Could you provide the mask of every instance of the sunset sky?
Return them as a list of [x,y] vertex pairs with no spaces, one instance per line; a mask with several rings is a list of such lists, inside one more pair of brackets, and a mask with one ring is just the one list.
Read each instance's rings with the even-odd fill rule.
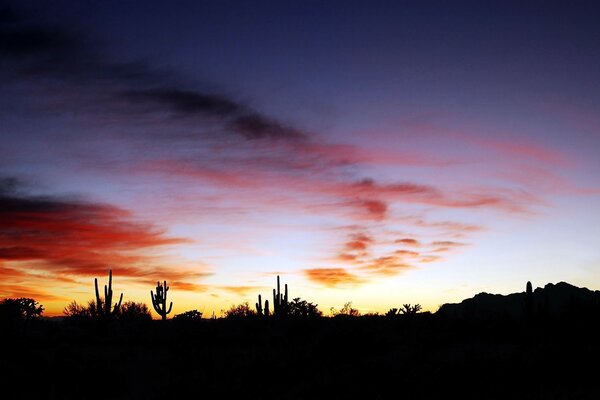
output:
[[59,315],[69,301],[85,302],[93,297],[93,277],[104,283],[112,267],[114,291],[128,300],[150,303],[149,292],[159,279],[169,281],[174,314],[196,308],[208,316],[246,300],[253,305],[259,293],[269,298],[278,273],[290,288],[290,296],[313,301],[325,312],[350,300],[361,312],[382,311],[407,303],[420,303],[427,310],[483,292],[504,293],[523,291],[528,280],[536,286],[561,281],[600,290],[600,7],[593,2],[512,1],[292,1],[270,2],[238,1],[21,1],[0,1],[0,297],[33,297],[45,306],[47,315]]

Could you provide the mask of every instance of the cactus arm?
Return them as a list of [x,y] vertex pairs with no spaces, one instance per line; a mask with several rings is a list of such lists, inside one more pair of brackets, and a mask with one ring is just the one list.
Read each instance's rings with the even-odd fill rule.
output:
[[123,297],[123,293],[121,293],[120,296],[118,303],[115,303],[114,312],[116,312],[120,309]]
[[161,315],[161,314],[158,302],[157,301],[157,295],[156,297],[151,289],[151,294],[152,304],[154,309],[157,313],[157,314]]
[[259,302],[255,303],[256,309],[258,315],[263,315],[262,302],[262,298],[260,294],[258,296],[258,301]]
[[98,281],[96,277],[94,280],[95,287],[96,303],[96,308],[97,312],[102,313],[102,301],[99,294],[98,285]]
[[166,311],[165,315],[170,313],[172,308],[173,303],[171,301],[169,306],[168,311]]

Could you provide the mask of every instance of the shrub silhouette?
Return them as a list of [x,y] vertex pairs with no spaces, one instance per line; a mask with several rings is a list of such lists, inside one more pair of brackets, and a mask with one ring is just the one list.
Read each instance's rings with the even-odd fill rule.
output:
[[76,301],[73,301],[66,306],[63,310],[64,315],[69,318],[74,318],[78,319],[89,318],[96,316],[95,302],[92,300],[90,300],[87,305],[88,306],[78,304]]
[[95,311],[94,315],[98,315],[105,318],[109,318],[113,316],[118,313],[123,297],[123,293],[121,293],[118,303],[115,303],[113,308],[112,301],[113,296],[112,285],[112,270],[109,270],[109,280],[108,287],[106,284],[104,287],[104,299],[101,298],[99,294],[97,277],[94,279],[95,287],[96,302]]
[[322,312],[318,309],[318,305],[306,301],[299,298],[294,298],[288,305],[288,315],[291,317],[322,317]]
[[398,308],[392,308],[388,310],[385,315],[388,317],[391,317],[399,315],[399,311]]
[[145,303],[129,301],[124,303],[123,303],[118,312],[117,317],[119,320],[128,322],[139,321],[151,321],[152,317],[150,311]]
[[409,303],[410,304],[405,304],[400,308],[392,308],[388,310],[385,315],[389,317],[397,316],[402,315],[414,315],[418,313],[422,308],[423,307],[419,304],[415,304],[414,306]]
[[160,315],[162,320],[166,320],[167,316],[171,311],[173,303],[171,301],[168,310],[166,306],[168,287],[165,280],[163,285],[159,284],[161,283],[157,281],[156,296],[151,289],[151,296],[152,304],[156,313]]
[[423,307],[419,304],[415,304],[414,306],[411,306],[411,304],[403,304],[402,308],[400,308],[399,312],[405,315],[414,315],[418,313],[422,308]]
[[178,314],[176,314],[173,318],[174,320],[183,321],[197,321],[201,320],[202,316],[202,312],[199,311],[195,309],[193,310],[185,311],[185,312]]
[[252,309],[250,307],[248,302],[237,305],[233,305],[230,309],[225,311],[225,318],[233,318],[248,317],[255,316],[256,312]]
[[330,312],[333,317],[341,317],[345,316],[350,317],[357,317],[361,315],[359,311],[356,309],[352,308],[352,302],[346,302],[342,308],[338,312],[335,308],[331,307]]
[[13,321],[22,320],[26,321],[32,319],[40,317],[44,309],[37,301],[31,298],[7,298],[0,301],[0,320],[6,321],[11,320]]

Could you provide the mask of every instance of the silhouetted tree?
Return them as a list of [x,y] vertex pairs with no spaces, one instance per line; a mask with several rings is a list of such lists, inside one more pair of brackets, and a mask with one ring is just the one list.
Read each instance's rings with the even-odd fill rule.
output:
[[112,301],[113,296],[112,285],[112,270],[109,270],[109,280],[108,287],[106,284],[104,287],[104,299],[101,298],[99,294],[97,278],[94,278],[96,299],[95,314],[103,317],[108,318],[118,313],[123,297],[123,293],[121,293],[118,303],[115,303],[113,308]]
[[194,309],[194,310],[185,311],[185,312],[178,314],[176,314],[173,318],[174,320],[183,321],[197,321],[201,320],[202,316],[202,312],[199,311]]
[[166,320],[167,316],[171,311],[173,303],[171,301],[168,310],[166,306],[168,287],[165,280],[163,285],[160,284],[160,282],[157,282],[156,295],[154,295],[151,289],[151,294],[152,304],[156,312],[160,315],[162,320]]
[[122,304],[117,315],[118,319],[122,321],[130,322],[137,321],[151,321],[152,317],[150,311],[145,303],[129,301]]
[[352,308],[352,302],[346,302],[342,308],[338,312],[335,308],[331,307],[330,311],[331,315],[335,317],[344,316],[356,317],[360,316],[360,312],[356,309]]
[[87,306],[78,304],[76,301],[73,301],[66,306],[63,310],[64,315],[69,318],[89,318],[95,316],[95,304],[93,300],[90,300]]
[[7,298],[0,301],[0,318],[3,320],[28,320],[40,317],[44,309],[37,301],[31,298]]
[[252,309],[250,307],[248,302],[246,302],[241,304],[232,306],[229,310],[225,311],[225,318],[231,318],[248,317],[256,315],[256,312]]
[[291,317],[318,317],[322,316],[322,312],[318,309],[318,305],[306,301],[299,298],[294,298],[288,305],[288,315]]

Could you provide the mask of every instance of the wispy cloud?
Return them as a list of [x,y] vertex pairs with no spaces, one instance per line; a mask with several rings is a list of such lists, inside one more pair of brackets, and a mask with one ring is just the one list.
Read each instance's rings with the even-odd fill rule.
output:
[[[55,280],[60,276],[96,276],[111,268],[119,275],[151,282],[156,278],[168,277],[174,280],[196,280],[208,275],[208,271],[179,268],[172,270],[157,263],[157,249],[187,243],[186,239],[168,236],[165,231],[149,223],[140,221],[127,211],[111,205],[64,197],[28,195],[19,190],[18,180],[7,178],[0,182],[0,266],[18,262],[29,262],[28,271],[18,272],[16,267],[0,269],[3,278],[19,274],[22,279],[31,274],[31,270],[44,270]],[[180,286],[186,285],[180,281]]]
[[331,287],[343,285],[356,285],[362,283],[363,279],[349,272],[343,268],[315,268],[313,269],[307,269],[303,271],[306,277],[310,280],[316,283]]
[[[423,151],[392,148],[384,140],[376,146],[341,143],[321,132],[313,132],[278,115],[265,114],[256,104],[202,82],[194,82],[149,60],[125,60],[87,34],[55,26],[46,26],[6,9],[0,12],[0,78],[5,82],[20,82],[35,88],[37,96],[21,96],[28,101],[53,104],[53,115],[68,115],[87,128],[68,130],[60,155],[74,158],[78,167],[119,179],[132,175],[152,183],[150,190],[163,191],[162,183],[178,181],[178,192],[167,197],[168,206],[185,217],[196,214],[199,199],[199,187],[205,189],[211,204],[202,204],[205,213],[222,214],[225,206],[267,214],[274,210],[295,216],[325,216],[328,224],[361,225],[359,229],[334,233],[336,242],[329,255],[337,263],[332,267],[303,270],[306,279],[328,286],[364,284],[374,277],[396,275],[424,263],[442,260],[437,254],[461,246],[464,238],[482,230],[483,226],[451,220],[435,221],[427,219],[431,210],[460,211],[457,215],[490,211],[520,216],[545,205],[545,189],[526,183],[519,186],[469,184],[438,179],[437,174],[414,174],[396,169],[377,175],[377,168],[420,167],[451,174],[453,168],[472,159],[449,159],[429,148]],[[208,287],[197,282],[207,275],[207,270],[157,263],[161,250],[186,243],[186,239],[170,236],[158,221],[141,220],[121,206],[68,197],[23,194],[17,181],[6,179],[0,190],[0,267],[24,261],[57,275],[88,276],[102,273],[110,265],[122,276],[142,278],[145,282],[165,274],[179,290],[205,291]],[[483,139],[457,131],[424,126],[411,128],[410,134],[441,134],[510,160],[525,160],[543,164],[572,165],[562,152],[524,140]],[[402,224],[418,228],[404,236],[383,237],[391,224]],[[111,154],[88,150],[91,137],[115,150]],[[402,218],[402,209],[420,210],[420,217]],[[241,294],[252,286],[233,286],[220,289]],[[9,276],[11,269],[3,268],[0,276]],[[31,135],[45,135],[43,130]]]
[[415,247],[419,247],[421,244],[418,240],[410,238],[402,238],[404,239],[399,239],[395,241],[395,243],[406,246]]

